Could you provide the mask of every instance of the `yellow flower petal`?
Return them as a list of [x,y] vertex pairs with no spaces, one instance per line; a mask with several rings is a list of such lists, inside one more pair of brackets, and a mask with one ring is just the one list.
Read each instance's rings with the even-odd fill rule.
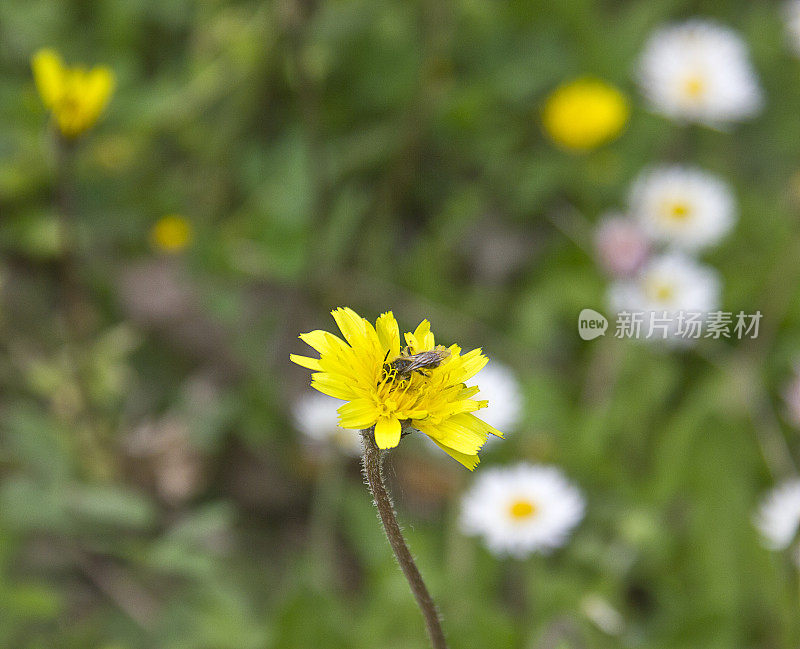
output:
[[381,418],[376,422],[374,433],[377,446],[382,449],[387,449],[396,447],[400,441],[401,435],[401,424],[399,420],[395,418]]
[[351,386],[335,377],[323,372],[312,373],[312,379],[311,386],[321,392],[330,396],[344,400],[350,400],[359,397]]
[[471,455],[476,455],[486,441],[488,433],[482,426],[478,425],[479,420],[473,416],[465,413],[452,416],[437,425],[433,426],[423,421],[418,423],[418,429],[445,445],[464,454]]
[[480,371],[484,367],[488,361],[487,357],[482,355],[482,350],[479,348],[469,352],[465,355],[454,358],[451,362],[447,364],[446,368],[450,373],[450,380],[454,383],[463,383],[467,381]]
[[319,359],[297,355],[295,354],[290,354],[290,361],[291,361],[303,367],[316,371],[322,371],[322,367],[320,365]]
[[356,345],[365,335],[365,329],[363,319],[351,309],[344,307],[333,310],[331,313],[334,318],[346,341],[352,346]]
[[115,88],[115,77],[112,70],[106,66],[98,66],[89,71],[84,79],[86,98],[87,103],[91,106],[94,113],[99,115],[106,106]]
[[400,349],[399,326],[391,311],[381,315],[376,322],[376,331],[381,345],[383,349],[388,350],[389,354],[388,358],[391,360],[399,356]]
[[471,471],[479,464],[480,460],[478,455],[468,455],[455,450],[439,442],[435,439],[432,439],[433,442],[449,455],[459,462]]
[[343,341],[334,335],[322,330],[315,330],[310,332],[298,335],[301,340],[313,348],[321,354],[326,354],[333,353],[337,347],[341,347],[334,342],[337,341],[343,345]]
[[56,102],[63,96],[64,86],[64,68],[62,60],[53,49],[41,49],[34,55],[31,62],[35,83],[43,103],[48,109],[52,109]]
[[339,424],[342,428],[362,430],[368,428],[376,423],[379,414],[378,410],[373,402],[365,398],[359,398],[348,402],[338,408],[338,412],[340,416]]
[[430,330],[430,322],[426,319],[422,321],[413,334],[407,332],[405,335],[406,344],[410,347],[412,353],[418,353],[424,351],[431,351],[435,346],[435,341],[434,336]]

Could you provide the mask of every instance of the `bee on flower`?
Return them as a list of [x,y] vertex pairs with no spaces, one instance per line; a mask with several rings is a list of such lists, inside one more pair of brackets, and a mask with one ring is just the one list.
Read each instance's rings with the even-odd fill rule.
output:
[[672,119],[715,126],[751,118],[760,111],[763,103],[762,92],[749,58],[746,44],[735,31],[711,21],[695,19],[684,23],[665,27],[658,30],[647,40],[639,64],[638,76],[641,89],[655,110]]
[[735,202],[729,186],[714,175],[692,167],[677,166],[656,167],[643,172],[633,184],[629,200],[631,213],[647,234],[655,242],[694,252],[717,243],[732,229],[735,217]]
[[105,66],[99,66],[89,69],[80,66],[70,67],[66,66],[60,56],[53,49],[42,49],[34,55],[31,62],[35,84],[44,105],[50,111],[61,134],[68,139],[74,139],[89,129],[97,122],[109,102],[115,86],[115,78],[111,69]]
[[754,522],[762,536],[765,546],[773,550],[785,550],[795,538],[800,527],[800,479],[794,479],[786,482],[773,489],[763,500],[755,517]]
[[502,433],[472,413],[487,406],[487,401],[474,399],[480,388],[465,384],[482,369],[488,360],[478,348],[462,355],[459,345],[437,346],[428,321],[424,319],[414,332],[405,333],[405,347],[401,349],[398,323],[391,312],[382,314],[374,325],[348,308],[338,308],[331,312],[345,340],[321,329],[300,335],[300,339],[320,353],[319,359],[291,354],[291,361],[313,371],[311,386],[321,392],[346,402],[338,408],[340,426],[347,429],[374,429],[374,440],[379,449],[389,449],[397,446],[404,432],[421,431],[443,450],[471,470],[479,463],[478,452],[491,434],[502,438]]
[[492,554],[509,555],[520,559],[537,552],[546,554],[565,544],[571,532],[584,517],[585,502],[581,492],[556,467],[521,463],[510,467],[488,469],[481,474],[464,497],[461,504],[460,525],[463,532],[468,535],[482,536]]
[[586,152],[614,139],[621,133],[628,121],[630,114],[630,106],[627,97],[615,87],[602,80],[586,77],[564,84],[556,89],[545,101],[542,113],[542,121],[545,132],[557,145],[574,152]]

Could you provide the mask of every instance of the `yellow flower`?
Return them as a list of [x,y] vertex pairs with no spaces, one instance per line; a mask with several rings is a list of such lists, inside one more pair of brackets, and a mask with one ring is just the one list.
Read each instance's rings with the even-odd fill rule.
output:
[[153,246],[163,251],[171,253],[176,253],[185,249],[191,242],[193,235],[192,227],[188,220],[181,215],[173,214],[162,217],[155,223],[150,232],[150,238]]
[[45,106],[51,111],[60,130],[64,137],[74,138],[93,126],[100,117],[109,101],[115,86],[114,74],[109,67],[99,66],[88,70],[82,67],[66,67],[57,53],[50,49],[44,49],[37,52],[32,59],[32,68],[37,89]]
[[628,121],[630,114],[630,107],[627,97],[616,88],[600,80],[589,78],[582,78],[560,86],[550,95],[545,102],[542,114],[544,129],[553,141],[563,147],[575,151],[585,151],[596,147],[618,136]]
[[[398,324],[391,312],[383,313],[374,325],[348,308],[337,308],[332,314],[345,340],[326,331],[318,330],[299,335],[301,339],[321,354],[319,359],[291,354],[292,361],[313,371],[311,386],[325,394],[346,401],[338,410],[340,427],[351,429],[366,429],[373,426],[376,443],[382,449],[394,448],[399,443],[403,427],[416,429],[426,434],[443,450],[471,470],[479,463],[478,452],[490,433],[501,438],[503,434],[471,413],[489,404],[472,398],[479,390],[478,386],[468,387],[464,384],[485,366],[487,359],[478,348],[462,355],[460,346],[452,345],[448,348],[437,346],[428,321],[424,320],[414,332],[405,334],[406,347],[401,350]],[[438,366],[408,373],[400,373],[391,365],[398,357],[436,350],[443,354],[448,353]]]

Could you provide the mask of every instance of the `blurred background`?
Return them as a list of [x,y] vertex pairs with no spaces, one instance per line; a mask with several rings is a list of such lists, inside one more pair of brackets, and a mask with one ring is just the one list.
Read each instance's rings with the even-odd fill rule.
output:
[[[188,649],[426,647],[422,620],[379,528],[349,432],[335,429],[332,411],[309,402],[309,372],[288,362],[289,353],[308,353],[297,333],[334,328],[329,309],[346,304],[371,320],[391,308],[406,332],[428,317],[440,342],[483,348],[501,377],[490,407],[507,439],[487,446],[474,475],[414,434],[389,455],[388,476],[408,540],[441,610],[451,647],[793,649],[800,645],[798,548],[768,549],[753,520],[766,493],[797,475],[800,384],[793,384],[800,345],[800,69],[784,3],[747,1],[519,2],[372,0],[273,1],[3,0],[0,11],[0,646],[17,648]],[[701,258],[720,278],[722,309],[764,314],[758,339],[709,339],[679,350],[607,336],[586,343],[577,334],[577,314],[587,306],[605,312],[611,277],[595,247],[597,225],[608,211],[625,211],[631,185],[645,167],[668,163],[696,165],[725,181],[735,198],[737,219],[729,234]],[[764,103],[754,117],[719,129],[664,117],[637,84],[637,61],[650,35],[665,24],[706,17],[733,29],[744,42]],[[460,497],[484,468],[522,461],[557,465],[584,494],[587,515],[562,549],[521,559],[496,556],[458,527]],[[32,78],[30,57],[43,46],[57,49],[68,64],[108,65],[116,76],[116,89],[100,121],[76,142],[68,161]],[[542,108],[555,88],[587,74],[619,89],[628,108],[616,133],[575,151],[543,127]]]

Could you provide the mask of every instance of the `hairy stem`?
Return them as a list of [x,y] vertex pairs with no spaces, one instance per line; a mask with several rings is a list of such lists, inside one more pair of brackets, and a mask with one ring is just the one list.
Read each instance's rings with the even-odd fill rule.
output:
[[382,473],[382,454],[375,441],[373,429],[362,430],[363,446],[363,472],[377,508],[387,537],[398,562],[409,584],[425,620],[427,631],[434,649],[448,649],[435,604],[427,589],[417,566],[410,552],[399,526],[390,497],[385,486]]

